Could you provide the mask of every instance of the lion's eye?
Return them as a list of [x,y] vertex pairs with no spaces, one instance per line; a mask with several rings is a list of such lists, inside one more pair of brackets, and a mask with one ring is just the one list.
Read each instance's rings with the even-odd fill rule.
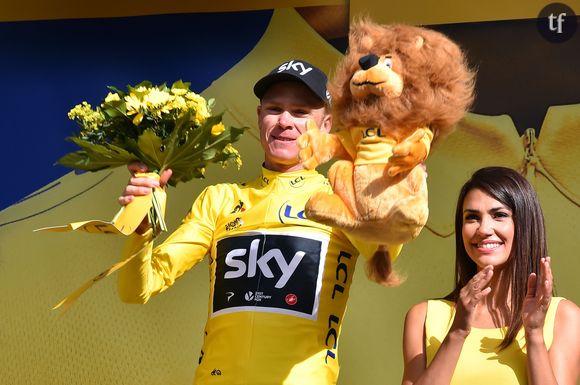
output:
[[392,58],[388,57],[385,57],[383,63],[386,67],[391,68],[392,68]]

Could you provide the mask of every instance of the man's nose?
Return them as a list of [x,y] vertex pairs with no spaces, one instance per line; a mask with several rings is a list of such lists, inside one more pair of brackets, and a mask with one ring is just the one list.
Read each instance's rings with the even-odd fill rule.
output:
[[293,119],[292,115],[287,111],[283,111],[279,116],[278,121],[278,123],[281,127],[286,128],[292,127],[294,122]]

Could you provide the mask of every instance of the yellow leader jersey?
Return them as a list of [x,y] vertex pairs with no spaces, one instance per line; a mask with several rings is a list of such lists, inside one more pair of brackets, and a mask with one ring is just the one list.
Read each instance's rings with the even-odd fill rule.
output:
[[[124,252],[125,257],[138,253],[138,257],[119,272],[119,294],[124,301],[145,303],[151,295],[170,287],[176,278],[195,265],[209,252],[210,294],[204,342],[195,378],[195,384],[289,384],[336,384],[339,369],[337,349],[350,286],[359,252],[341,231],[309,220],[304,215],[304,205],[313,192],[332,190],[327,180],[315,171],[278,173],[263,169],[261,176],[247,184],[223,184],[207,187],[199,196],[181,225],[164,243],[152,250],[151,233],[131,236]],[[365,255],[371,255],[376,246],[366,245]]]
[[[461,384],[481,385],[496,384],[508,385],[513,384],[523,385],[528,384],[527,373],[527,357],[525,343],[524,328],[520,329],[514,341],[506,348],[500,351],[498,347],[507,332],[507,327],[485,329],[472,327],[470,334],[466,338],[451,381],[450,385]],[[455,314],[455,303],[445,300],[429,300],[425,324],[427,366],[431,363],[450,328]],[[546,347],[550,349],[553,339],[553,335],[556,312],[558,305],[563,298],[553,296],[547,312],[543,331]]]

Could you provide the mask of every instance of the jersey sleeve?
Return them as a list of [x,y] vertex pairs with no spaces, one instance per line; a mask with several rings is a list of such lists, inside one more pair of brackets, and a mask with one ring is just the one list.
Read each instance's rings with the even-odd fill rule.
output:
[[119,271],[118,290],[121,300],[130,303],[146,303],[152,296],[165,290],[173,284],[177,278],[201,261],[211,247],[217,216],[217,211],[212,205],[217,199],[211,199],[212,194],[207,187],[199,196],[179,227],[161,244],[154,248],[152,230],[148,230],[144,235],[134,234],[129,236],[122,253],[122,260],[134,257],[124,268]]

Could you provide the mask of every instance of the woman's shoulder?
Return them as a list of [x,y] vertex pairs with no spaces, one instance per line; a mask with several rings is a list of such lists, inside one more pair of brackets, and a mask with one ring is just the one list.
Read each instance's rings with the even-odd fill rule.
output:
[[425,318],[427,312],[443,310],[449,310],[454,308],[454,302],[444,299],[430,299],[415,304],[408,310],[407,314],[413,316],[419,316]]
[[425,322],[427,311],[427,301],[423,301],[414,305],[410,307],[406,314],[405,321],[405,329],[409,330],[410,329],[415,329],[420,327],[422,329]]
[[580,327],[580,309],[573,301],[563,298],[554,298],[558,300],[557,304],[556,315],[556,327],[562,326],[571,327],[576,326]]
[[407,316],[409,317],[410,316],[425,315],[427,310],[427,301],[422,301],[411,306],[407,312]]

